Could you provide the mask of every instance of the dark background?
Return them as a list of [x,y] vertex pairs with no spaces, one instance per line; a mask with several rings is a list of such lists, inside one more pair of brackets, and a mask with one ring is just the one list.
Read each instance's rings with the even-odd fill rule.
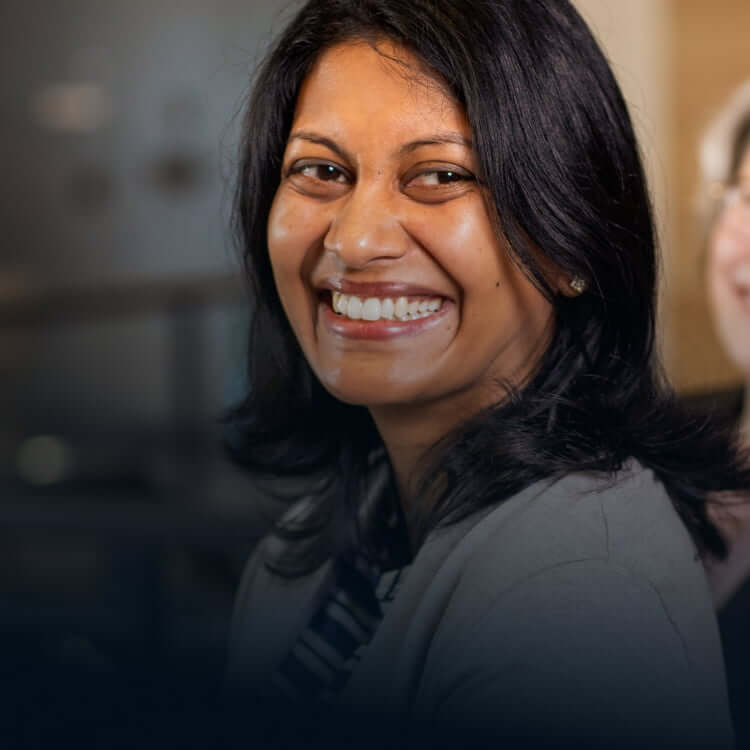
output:
[[220,683],[232,601],[241,567],[267,522],[247,477],[228,463],[221,449],[220,414],[243,393],[246,325],[250,307],[229,225],[241,111],[253,68],[293,6],[271,0],[190,0],[183,2],[132,0],[4,0],[0,6],[0,154],[4,172],[0,181],[0,650],[0,710],[8,708],[10,737],[32,744],[65,726],[125,726],[136,714],[169,712],[168,705],[202,704]]

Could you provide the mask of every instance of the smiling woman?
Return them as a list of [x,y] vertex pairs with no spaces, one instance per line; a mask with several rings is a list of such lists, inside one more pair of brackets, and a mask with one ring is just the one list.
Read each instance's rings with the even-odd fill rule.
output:
[[[404,431],[404,418],[412,431],[419,422],[422,448],[436,442],[465,418],[502,399],[498,382],[522,383],[540,352],[551,322],[552,305],[512,259],[488,210],[487,194],[474,176],[479,168],[471,143],[472,132],[463,110],[436,80],[419,72],[417,60],[406,50],[387,43],[372,45],[360,42],[337,45],[320,56],[301,88],[282,165],[282,177],[268,220],[268,247],[279,297],[306,359],[321,384],[341,402],[367,405],[387,446]],[[407,480],[400,454],[390,453],[402,489]],[[414,71],[405,79],[404,68]]]
[[[259,720],[280,715],[261,702],[253,732],[277,734],[308,707],[319,720],[322,705],[336,705],[326,745],[390,743],[404,727],[417,747],[450,736],[463,746],[495,740],[562,745],[724,747],[732,744],[717,629],[700,555],[721,557],[725,543],[707,516],[707,504],[723,491],[747,492],[750,474],[726,434],[685,418],[661,378],[653,350],[656,253],[648,196],[628,113],[608,66],[583,21],[568,2],[529,0],[310,0],[287,29],[260,70],[248,111],[236,215],[255,298],[249,362],[251,391],[230,418],[230,448],[262,483],[292,504],[249,561],[237,599],[230,663],[231,683],[282,712],[280,723]],[[343,720],[362,713],[383,719],[365,736],[336,735]]]

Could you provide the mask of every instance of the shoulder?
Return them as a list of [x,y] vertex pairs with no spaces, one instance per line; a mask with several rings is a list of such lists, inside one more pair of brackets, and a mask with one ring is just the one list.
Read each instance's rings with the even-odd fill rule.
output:
[[492,511],[478,522],[451,551],[464,555],[459,584],[454,589],[450,605],[460,620],[495,602],[513,601],[544,612],[555,623],[554,608],[574,601],[580,616],[595,612],[604,600],[608,602],[603,615],[627,618],[636,598],[643,600],[642,612],[652,611],[686,631],[696,628],[695,612],[701,612],[705,632],[710,632],[715,623],[705,571],[695,546],[663,487],[650,472],[633,461],[617,474],[608,477],[572,474],[557,481],[535,486]]
[[436,535],[427,542],[437,548],[444,545],[448,555],[462,559],[463,579],[472,580],[474,589],[483,580],[496,593],[559,565],[597,560],[629,569],[635,574],[657,581],[675,571],[675,566],[699,570],[696,548],[675,510],[663,486],[650,471],[632,461],[615,475],[571,474],[557,480],[537,483],[487,512],[466,528],[457,542],[454,531]]
[[629,747],[730,747],[732,732],[718,642],[711,629],[695,628],[674,613],[654,585],[625,569],[600,560],[565,563],[545,570],[491,600],[450,639],[436,638],[423,673],[419,698],[419,714],[431,720],[447,719],[459,726],[469,726],[505,737],[518,735],[536,740],[550,735],[587,746]]
[[[481,519],[453,549],[471,545],[435,636],[423,677],[422,706],[480,724],[503,704],[520,726],[534,726],[533,715],[556,717],[556,729],[577,735],[583,726],[593,740],[618,734],[631,739],[659,734],[672,741],[690,734],[731,736],[718,634],[703,569],[691,541],[662,486],[643,468],[633,463],[617,476],[607,478],[573,475],[522,494]],[[687,722],[683,713],[696,709],[698,713]]]

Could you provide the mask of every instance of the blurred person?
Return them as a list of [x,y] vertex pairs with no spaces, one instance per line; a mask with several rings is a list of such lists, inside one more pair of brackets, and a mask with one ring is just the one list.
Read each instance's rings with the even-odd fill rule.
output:
[[[716,620],[701,557],[722,556],[725,545],[706,508],[713,494],[747,491],[750,477],[722,429],[702,429],[682,411],[661,376],[653,347],[657,257],[650,203],[630,118],[609,66],[584,22],[569,2],[529,0],[310,0],[283,33],[258,73],[246,120],[236,215],[255,301],[249,356],[250,394],[231,416],[229,443],[236,456],[268,487],[294,479],[300,490],[288,492],[291,506],[249,560],[236,600],[229,669],[248,743],[289,742],[311,714],[318,733],[351,719],[346,746],[510,743],[514,746],[731,747],[732,735]],[[336,746],[335,735],[316,735],[326,747]]]
[[[709,405],[716,416],[736,428],[739,440],[750,445],[750,289],[750,80],[736,90],[709,126],[701,143],[700,158],[704,212],[707,224],[706,259],[706,277],[707,293],[716,332],[727,355],[740,372],[743,382],[740,386],[712,395],[702,403],[704,407]],[[731,542],[729,557],[723,563],[711,565],[711,579],[717,606],[722,609],[750,573],[750,509],[741,502],[729,508],[716,506],[715,515]]]
[[[706,253],[706,282],[711,311],[718,337],[730,359],[738,368],[743,381],[738,387],[711,395],[711,411],[736,429],[738,442],[750,446],[750,80],[735,91],[707,129],[700,150],[703,198],[707,230]],[[747,635],[750,624],[750,506],[740,499],[733,504],[712,505],[712,516],[721,528],[729,544],[729,554],[724,561],[709,560],[708,573],[717,609],[726,667],[731,707],[736,729],[738,747],[750,746],[750,642]]]
[[709,299],[717,333],[729,357],[739,370],[744,380],[743,398],[734,402],[734,416],[745,441],[750,441],[750,399],[745,397],[750,390],[750,273],[750,80],[736,91],[708,129],[701,146],[701,166],[706,192],[713,205],[709,207],[709,228],[707,258],[707,283]]

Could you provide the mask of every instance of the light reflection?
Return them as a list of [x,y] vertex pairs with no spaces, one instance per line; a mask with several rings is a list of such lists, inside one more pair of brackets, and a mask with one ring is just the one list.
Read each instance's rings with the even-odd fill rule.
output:
[[74,458],[72,449],[67,442],[58,437],[50,435],[38,435],[23,441],[18,450],[16,463],[17,471],[22,478],[31,484],[38,486],[46,486],[58,483],[70,476],[73,468]]
[[83,82],[51,84],[41,89],[33,98],[32,107],[38,121],[44,127],[57,131],[82,134],[91,133],[109,124],[113,116],[113,102],[109,92],[97,84]]

